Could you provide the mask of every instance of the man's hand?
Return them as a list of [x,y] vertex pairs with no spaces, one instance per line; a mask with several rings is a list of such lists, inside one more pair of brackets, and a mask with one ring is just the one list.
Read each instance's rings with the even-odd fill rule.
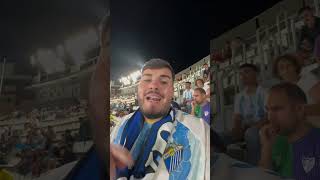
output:
[[277,135],[277,131],[273,126],[272,128],[271,124],[266,124],[268,125],[263,126],[260,131],[260,141],[262,145],[262,146],[266,146],[271,148],[275,141]]
[[116,168],[119,168],[132,167],[134,163],[133,162],[132,158],[128,150],[120,146],[121,145],[110,144],[110,178],[111,180],[115,179],[116,172]]
[[192,109],[193,108],[194,109],[196,105],[196,103],[193,99],[191,102]]
[[275,141],[277,134],[277,130],[269,124],[263,126],[260,131],[260,140],[262,145],[261,150],[261,155],[259,163],[259,166],[266,169],[272,169],[272,147]]

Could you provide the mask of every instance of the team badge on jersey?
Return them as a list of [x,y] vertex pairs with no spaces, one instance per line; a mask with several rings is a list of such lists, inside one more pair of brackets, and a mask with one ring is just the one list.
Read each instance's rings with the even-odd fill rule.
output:
[[176,170],[180,165],[183,159],[183,147],[184,146],[173,143],[169,143],[164,153],[163,158],[167,169],[169,173]]
[[307,173],[309,173],[313,168],[315,164],[315,158],[313,157],[311,158],[307,157],[303,157],[302,159],[302,163],[304,171]]

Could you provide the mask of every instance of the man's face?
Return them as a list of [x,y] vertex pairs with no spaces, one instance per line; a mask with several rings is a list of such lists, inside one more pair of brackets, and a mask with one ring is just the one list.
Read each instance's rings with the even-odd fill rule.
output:
[[277,65],[278,71],[278,75],[284,80],[289,80],[292,76],[296,76],[297,74],[296,68],[290,61],[283,59],[285,60],[280,60],[278,64]]
[[208,65],[206,64],[203,66],[205,70],[208,70]]
[[154,119],[159,118],[165,116],[168,112],[170,108],[172,97],[173,99],[173,84],[171,71],[167,68],[163,68],[159,69],[147,69],[143,71],[138,87],[138,103],[142,112],[146,118]]
[[202,94],[197,90],[195,90],[193,94],[193,98],[196,103],[200,105],[201,104],[205,101],[206,98],[204,94]]
[[305,24],[306,25],[310,28],[312,28],[314,25],[315,19],[312,11],[308,10],[306,10],[302,13],[302,17]]
[[204,83],[203,85],[202,81],[199,80],[195,83],[197,83],[197,87],[202,88],[204,87]]
[[191,84],[189,83],[185,83],[185,87],[186,89],[190,89],[191,88]]
[[267,101],[267,113],[268,119],[271,124],[276,131],[281,135],[287,136],[295,131],[300,121],[303,117],[303,112],[301,108],[301,106],[291,103],[286,93],[279,91],[281,92],[279,92],[274,91],[269,94]]
[[240,79],[243,83],[245,85],[249,85],[256,84],[257,82],[257,74],[253,69],[248,67],[245,67],[240,69]]

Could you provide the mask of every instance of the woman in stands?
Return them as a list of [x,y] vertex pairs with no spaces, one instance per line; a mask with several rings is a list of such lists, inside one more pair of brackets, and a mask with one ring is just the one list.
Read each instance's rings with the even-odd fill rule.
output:
[[290,82],[296,84],[304,91],[307,96],[308,104],[311,104],[320,103],[320,82],[318,78],[312,74],[310,73],[305,73],[301,74],[301,67],[298,60],[294,55],[286,54],[276,58],[273,65],[273,69],[274,75],[283,81]]

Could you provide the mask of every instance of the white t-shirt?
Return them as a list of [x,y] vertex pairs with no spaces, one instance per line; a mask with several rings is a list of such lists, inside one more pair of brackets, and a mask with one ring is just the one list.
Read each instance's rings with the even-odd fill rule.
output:
[[305,93],[307,97],[307,100],[308,104],[311,104],[315,102],[313,101],[312,98],[309,93],[310,89],[314,86],[319,82],[319,79],[314,75],[309,72],[310,73],[305,73],[301,74],[301,77],[297,83],[297,84]]
[[[204,85],[203,89],[206,91],[206,94],[209,93],[209,97],[210,96],[210,92],[208,92],[207,92],[210,87],[210,82],[206,82]],[[210,102],[210,98],[207,98],[207,101]]]
[[319,68],[319,64],[317,63],[313,63],[315,64],[311,64],[306,66],[301,69],[301,74],[300,72],[301,75],[308,74],[313,70],[317,68],[318,66]]
[[266,93],[265,89],[260,86],[258,86],[255,94],[249,95],[246,93],[246,89],[242,90],[240,93],[236,95],[235,99],[234,108],[234,113],[241,114],[241,115],[243,119],[242,123],[245,124],[249,124],[257,122],[263,118],[265,117],[265,105]]
[[207,93],[207,91],[210,87],[210,82],[206,82],[205,84],[204,82],[204,86],[203,88]]
[[183,93],[183,98],[187,99],[186,100],[191,102],[191,101],[193,98],[193,89],[189,89],[191,90],[185,90]]

